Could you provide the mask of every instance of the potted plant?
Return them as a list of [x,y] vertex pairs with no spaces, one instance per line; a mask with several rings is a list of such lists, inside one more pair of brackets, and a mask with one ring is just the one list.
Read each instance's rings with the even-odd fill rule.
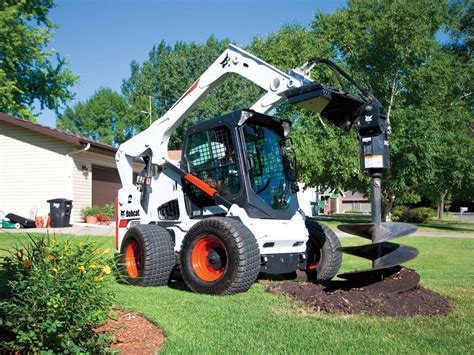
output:
[[109,225],[110,223],[110,218],[103,214],[97,214],[97,218],[98,224],[105,225]]
[[83,209],[82,212],[85,219],[86,223],[93,224],[97,224],[97,216],[101,211],[99,207],[97,206],[91,206]]
[[114,205],[112,204],[106,204],[101,208],[101,212],[97,215],[97,219],[98,219],[100,224],[107,225],[109,225],[112,218],[114,214]]

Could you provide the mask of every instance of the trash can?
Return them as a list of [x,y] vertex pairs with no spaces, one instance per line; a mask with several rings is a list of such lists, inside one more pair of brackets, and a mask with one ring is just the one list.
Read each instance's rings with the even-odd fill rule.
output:
[[51,227],[69,227],[71,213],[72,207],[72,200],[61,198],[46,200],[50,205],[50,209]]

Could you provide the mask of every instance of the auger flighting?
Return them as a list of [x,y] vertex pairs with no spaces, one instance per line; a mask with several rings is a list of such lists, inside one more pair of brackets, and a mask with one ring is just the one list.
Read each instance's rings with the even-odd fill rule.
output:
[[369,175],[371,179],[371,217],[372,223],[358,224],[347,224],[338,226],[339,229],[347,233],[370,239],[373,243],[365,245],[339,248],[341,252],[372,260],[372,268],[337,275],[344,279],[370,283],[381,280],[386,276],[393,274],[401,269],[399,265],[415,258],[418,254],[418,250],[412,247],[389,242],[390,240],[411,234],[416,231],[416,226],[404,223],[382,222],[381,193],[381,180],[383,171],[389,169],[390,165],[389,152],[389,140],[390,126],[381,104],[377,101],[366,105],[361,113],[358,129],[358,133],[360,141],[360,160],[361,166]]

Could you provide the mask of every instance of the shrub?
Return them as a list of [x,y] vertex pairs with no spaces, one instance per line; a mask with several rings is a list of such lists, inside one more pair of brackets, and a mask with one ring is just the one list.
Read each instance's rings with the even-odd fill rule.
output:
[[411,209],[405,206],[396,206],[392,211],[392,221],[398,221],[403,222],[424,224],[428,222],[431,217],[432,219],[435,215],[435,211],[429,208],[422,207]]
[[107,204],[102,207],[101,206],[100,212],[101,213],[97,214],[97,219],[101,222],[110,222],[114,214],[115,208],[116,207],[112,204]]
[[410,209],[407,211],[405,219],[406,219],[406,222],[425,224],[429,221],[430,218],[434,217],[435,213],[432,209],[424,207],[419,207],[421,208]]
[[101,213],[101,208],[98,206],[91,206],[89,207],[83,208],[81,212],[82,212],[83,217],[90,216],[96,216],[96,215]]
[[391,218],[393,222],[402,221],[404,217],[404,216],[408,210],[408,207],[404,206],[397,206],[393,208],[391,212]]
[[100,249],[90,242],[75,244],[69,241],[57,242],[44,236],[35,238],[31,235],[29,243],[12,251],[4,259],[4,267],[8,276],[7,296],[0,301],[0,347],[12,351],[19,350],[27,352],[102,352],[109,341],[106,336],[96,334],[92,329],[105,320],[110,310],[111,288],[107,285],[112,279],[111,271],[112,263],[109,251]]

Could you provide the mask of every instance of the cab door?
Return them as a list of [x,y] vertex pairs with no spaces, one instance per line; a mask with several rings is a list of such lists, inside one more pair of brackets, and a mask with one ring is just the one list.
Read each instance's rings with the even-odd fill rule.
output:
[[[207,130],[197,132],[189,135],[184,149],[182,162],[186,171],[195,175],[200,179],[218,191],[221,196],[231,199],[240,193],[241,187],[241,175],[239,171],[235,143],[231,129],[225,125],[221,125]],[[196,218],[203,217],[207,215],[216,215],[225,214],[226,210],[216,204],[215,201],[198,189],[193,186],[188,185],[186,189],[188,211],[191,218]]]

